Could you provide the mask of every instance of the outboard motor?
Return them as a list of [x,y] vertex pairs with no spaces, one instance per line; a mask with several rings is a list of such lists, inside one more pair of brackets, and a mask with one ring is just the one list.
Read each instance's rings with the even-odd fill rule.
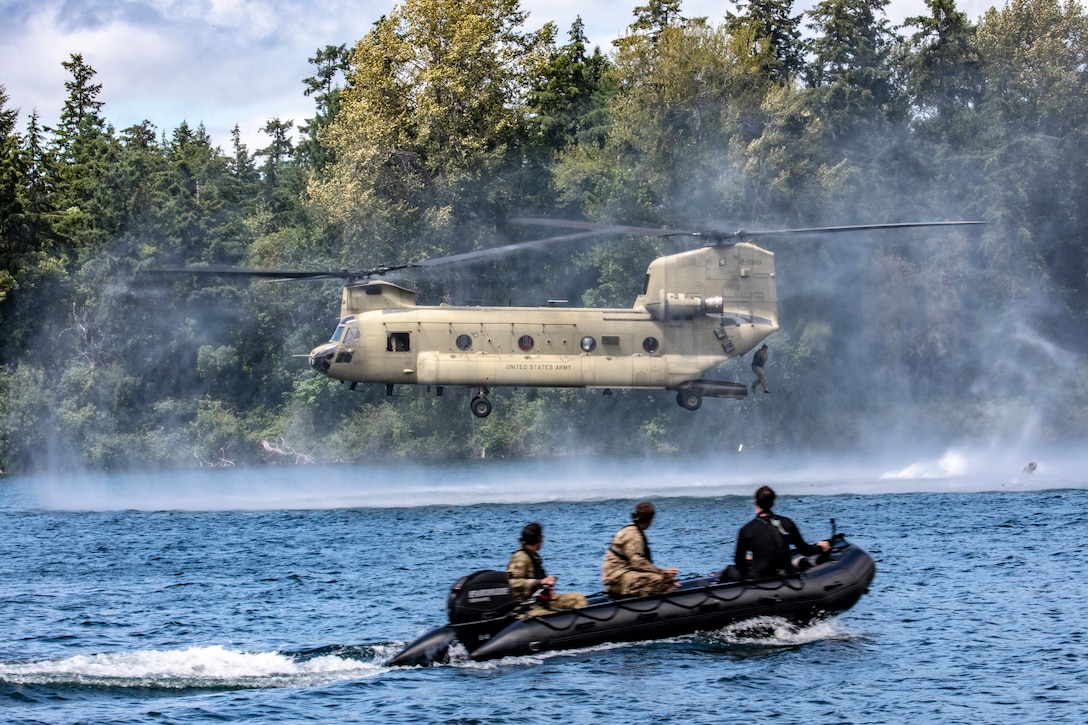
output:
[[470,654],[481,645],[508,625],[513,619],[512,611],[519,605],[511,590],[507,574],[501,571],[481,570],[461,578],[452,588],[448,598],[449,622],[456,632],[458,640],[462,643]]

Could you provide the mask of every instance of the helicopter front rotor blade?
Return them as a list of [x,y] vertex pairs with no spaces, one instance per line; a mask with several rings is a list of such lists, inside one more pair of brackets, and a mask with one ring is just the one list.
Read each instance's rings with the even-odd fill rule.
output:
[[694,236],[699,236],[699,232],[687,230],[677,230],[661,228],[653,228],[599,223],[571,220],[556,220],[540,218],[513,218],[509,221],[518,223],[543,226],[564,227],[589,230],[589,233],[598,234],[612,233],[659,237],[683,235]]
[[510,253],[521,250],[542,247],[557,242],[575,240],[603,233],[598,231],[586,231],[566,235],[532,240],[478,250],[441,257],[422,260],[404,266],[411,267],[427,267],[453,263],[471,261]]
[[273,281],[302,281],[351,280],[364,279],[413,266],[409,264],[401,264],[362,270],[274,270],[223,265],[183,266],[166,266],[142,270],[146,274],[186,274],[247,277]]
[[208,265],[206,266],[170,266],[160,267],[144,270],[145,273],[184,274],[231,276],[263,278],[273,280],[294,280],[332,278],[338,274],[334,272],[324,271],[283,270],[269,270],[257,268],[236,267],[227,265]]
[[431,258],[409,263],[381,266],[369,269],[353,270],[274,270],[223,265],[189,266],[168,266],[144,270],[148,273],[215,275],[224,276],[249,277],[271,281],[283,281],[358,280],[367,279],[406,269],[429,267],[447,264],[473,261],[523,250],[542,247],[558,242],[575,240],[604,233],[600,231],[584,231],[542,239],[536,239],[441,257]]

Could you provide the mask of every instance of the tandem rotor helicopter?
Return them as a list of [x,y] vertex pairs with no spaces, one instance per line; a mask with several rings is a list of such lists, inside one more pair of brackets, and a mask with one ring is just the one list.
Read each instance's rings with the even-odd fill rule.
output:
[[[895,223],[758,231],[698,231],[648,228],[577,221],[519,218],[515,222],[581,231],[455,255],[371,269],[326,271],[268,270],[222,266],[161,268],[154,271],[243,276],[282,281],[344,279],[339,320],[331,339],[310,351],[309,364],[320,373],[356,388],[359,383],[383,383],[389,396],[397,385],[433,385],[440,396],[447,385],[476,389],[469,408],[478,419],[492,413],[491,390],[498,387],[563,387],[603,389],[606,396],[614,389],[663,389],[676,392],[677,404],[694,412],[706,397],[744,399],[748,391],[746,384],[702,377],[711,369],[751,350],[779,328],[774,254],[748,241],[759,237],[986,224],[978,221]],[[517,307],[417,305],[416,292],[378,277],[401,270],[461,262],[602,234],[694,238],[704,246],[654,259],[647,269],[644,289],[630,308]]]

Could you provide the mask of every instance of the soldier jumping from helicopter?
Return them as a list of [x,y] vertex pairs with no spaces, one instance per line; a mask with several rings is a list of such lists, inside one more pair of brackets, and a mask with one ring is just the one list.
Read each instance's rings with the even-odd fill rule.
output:
[[764,344],[755,354],[752,361],[751,366],[752,371],[757,376],[751,387],[754,392],[758,385],[762,385],[763,393],[770,393],[766,377],[763,369],[769,353],[768,345]]

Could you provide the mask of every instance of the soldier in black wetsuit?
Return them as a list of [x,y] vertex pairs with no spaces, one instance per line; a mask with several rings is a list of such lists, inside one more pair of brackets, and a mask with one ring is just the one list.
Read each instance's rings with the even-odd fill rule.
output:
[[756,517],[741,528],[738,535],[733,565],[722,572],[721,581],[761,578],[794,571],[791,561],[791,543],[796,552],[806,556],[830,550],[830,543],[824,540],[812,545],[805,541],[793,521],[772,511],[776,496],[775,492],[768,486],[762,486],[755,493]]
[[756,379],[751,386],[754,392],[758,386],[761,385],[764,393],[770,393],[764,369],[769,353],[769,347],[765,344],[757,350],[752,359],[751,368],[756,377]]

